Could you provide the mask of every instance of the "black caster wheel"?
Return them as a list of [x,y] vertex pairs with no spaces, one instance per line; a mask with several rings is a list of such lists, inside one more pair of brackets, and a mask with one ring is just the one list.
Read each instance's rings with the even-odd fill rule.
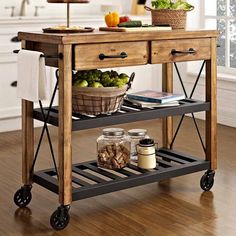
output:
[[53,229],[57,230],[58,231],[64,229],[68,224],[70,220],[69,209],[71,207],[67,206],[59,206],[56,211],[52,214],[50,219],[50,223]]
[[208,170],[202,177],[200,181],[200,185],[201,187],[204,191],[208,191],[213,187],[214,183],[214,178],[215,172],[210,170]]
[[16,192],[14,196],[14,200],[15,204],[19,207],[26,207],[30,202],[32,198],[31,190],[32,186],[26,185],[24,186],[23,186],[18,190]]

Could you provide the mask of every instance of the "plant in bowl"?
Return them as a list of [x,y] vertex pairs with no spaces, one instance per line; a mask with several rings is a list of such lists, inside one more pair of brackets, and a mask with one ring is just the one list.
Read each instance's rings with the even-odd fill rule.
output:
[[184,10],[188,11],[193,9],[194,7],[190,4],[183,0],[155,0],[150,3],[152,3],[152,7],[156,9],[169,9],[180,10]]
[[193,10],[194,6],[183,0],[154,0],[150,3],[152,4],[152,8],[145,6],[146,11],[151,11],[152,17],[152,24],[155,25],[168,25],[172,27],[172,29],[184,29],[186,25],[187,12]]

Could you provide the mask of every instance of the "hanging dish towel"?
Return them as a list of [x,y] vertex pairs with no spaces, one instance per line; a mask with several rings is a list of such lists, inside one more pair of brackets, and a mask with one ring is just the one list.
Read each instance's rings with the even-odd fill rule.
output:
[[36,102],[40,100],[48,99],[49,95],[49,81],[47,80],[46,73],[45,58],[39,56],[43,54],[44,53],[40,52],[27,50],[20,50],[18,54],[18,74],[17,91],[17,95],[18,97],[29,101]]

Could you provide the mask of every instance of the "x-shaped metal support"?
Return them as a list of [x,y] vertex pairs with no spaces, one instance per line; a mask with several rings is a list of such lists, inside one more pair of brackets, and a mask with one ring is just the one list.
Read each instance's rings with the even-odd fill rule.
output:
[[[193,87],[189,97],[188,97],[183,81],[178,68],[176,62],[174,62],[174,65],[180,82],[186,98],[190,98],[191,99],[194,93],[199,80],[203,69],[205,65],[205,61],[203,61],[199,72]],[[195,114],[191,113],[193,121],[199,137],[202,147],[205,153],[206,153],[206,149],[202,138],[201,135],[199,128],[194,115]],[[186,114],[183,114],[180,120],[174,135],[172,141],[170,145],[171,150],[175,141],[179,131],[184,119],[185,115]]]
[[58,85],[59,73],[58,75],[59,71],[57,68],[56,73],[56,80],[57,80],[54,88],[52,96],[46,116],[45,117],[43,106],[41,100],[39,100],[39,103],[40,107],[44,122],[43,128],[40,136],[39,141],[35,154],[33,162],[31,169],[31,173],[33,173],[34,167],[36,163],[41,145],[42,141],[45,131],[46,131],[47,136],[50,150],[53,161],[53,162],[57,176],[58,178],[58,173],[57,168],[53,147],[50,135],[49,130],[47,125],[50,113],[50,112],[52,108],[56,93]]

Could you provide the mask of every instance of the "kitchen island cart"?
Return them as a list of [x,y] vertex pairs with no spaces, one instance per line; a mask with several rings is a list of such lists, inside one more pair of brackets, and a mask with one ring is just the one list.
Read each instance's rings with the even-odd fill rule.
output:
[[[19,32],[18,36],[22,41],[22,48],[28,50],[42,51],[46,59],[46,65],[58,68],[57,76],[58,82],[55,87],[54,96],[58,89],[59,98],[58,105],[43,109],[41,102],[41,109],[34,109],[34,103],[22,99],[22,162],[23,166],[22,171],[23,186],[17,191],[14,198],[17,205],[23,207],[30,203],[32,183],[36,183],[59,195],[59,206],[51,217],[51,224],[54,229],[59,230],[65,228],[69,222],[69,208],[73,201],[132,187],[166,179],[199,171],[206,170],[200,182],[203,190],[210,190],[214,182],[214,172],[217,166],[216,119],[216,43],[218,32],[214,30],[201,30],[197,31],[173,30],[174,31],[151,32],[124,32],[120,33],[108,32],[98,32],[78,34],[60,34]],[[129,104],[124,104],[119,111],[109,115],[99,115],[94,117],[78,114],[72,114],[72,71],[105,68],[121,67],[147,64],[162,64],[162,89],[166,92],[173,92],[173,68],[175,67],[179,79],[183,87],[186,98],[180,102],[181,106],[152,109],[146,108],[138,108]],[[123,169],[113,172],[98,168],[96,161],[72,164],[72,156],[71,133],[78,130],[151,119],[162,118],[163,147],[156,151],[156,168],[152,171],[147,171],[140,169],[133,163]],[[200,139],[206,156],[201,159],[187,154],[181,153],[173,149],[173,144],[185,114],[191,114],[197,128],[194,113],[204,111],[206,115],[205,126],[205,143]],[[33,119],[45,122],[44,128],[50,140],[47,123],[58,127],[58,167],[34,172],[34,134]],[[202,60],[202,66],[191,94],[187,95],[178,67],[177,62],[191,61]],[[191,99],[203,68],[205,68],[205,101]],[[182,115],[181,121],[174,134],[172,116]],[[95,182],[95,185],[85,181],[84,178]],[[154,79],[159,79],[161,75],[156,75]],[[141,82],[145,83],[145,77]],[[199,128],[197,130],[200,138]]]

